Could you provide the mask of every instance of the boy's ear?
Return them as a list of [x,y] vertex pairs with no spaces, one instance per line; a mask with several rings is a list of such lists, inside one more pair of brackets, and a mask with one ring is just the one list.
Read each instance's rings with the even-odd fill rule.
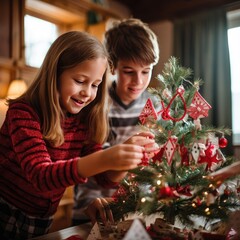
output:
[[113,67],[111,71],[112,75],[115,75],[116,73],[116,71],[114,67]]
[[112,75],[115,75],[115,70],[114,66],[112,62],[109,63],[110,69],[110,71]]

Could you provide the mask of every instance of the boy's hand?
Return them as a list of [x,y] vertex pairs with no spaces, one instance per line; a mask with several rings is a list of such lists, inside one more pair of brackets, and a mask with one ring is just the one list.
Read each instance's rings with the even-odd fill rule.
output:
[[114,222],[112,212],[108,204],[114,200],[111,198],[96,198],[87,208],[85,211],[85,213],[91,220],[92,224],[93,224],[97,221],[97,217],[100,216],[101,219],[105,226],[109,221],[112,225]]

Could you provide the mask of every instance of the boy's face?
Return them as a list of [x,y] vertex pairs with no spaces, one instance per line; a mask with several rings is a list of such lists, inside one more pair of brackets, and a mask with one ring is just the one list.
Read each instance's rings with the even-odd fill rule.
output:
[[116,91],[122,102],[127,105],[131,103],[132,101],[137,99],[145,90],[148,86],[151,79],[153,65],[152,64],[146,65],[142,65],[138,63],[136,63],[130,60],[119,60],[117,64],[117,66],[114,71],[117,77],[117,84]]

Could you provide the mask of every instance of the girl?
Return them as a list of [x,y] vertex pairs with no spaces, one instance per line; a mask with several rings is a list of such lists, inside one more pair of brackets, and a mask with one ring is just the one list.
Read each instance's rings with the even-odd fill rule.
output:
[[86,33],[75,31],[62,34],[51,46],[35,80],[25,93],[17,99],[8,101],[9,107],[6,118],[0,131],[0,239],[27,239],[47,233],[51,225],[53,216],[57,209],[60,200],[67,186],[87,182],[87,177],[95,175],[96,181],[103,186],[112,187],[125,176],[126,170],[135,168],[141,161],[145,147],[154,143],[152,134],[144,133],[132,137],[124,144],[120,144],[102,151],[101,146],[108,134],[107,103],[108,84],[106,79],[107,63],[107,54],[102,44],[96,39]]

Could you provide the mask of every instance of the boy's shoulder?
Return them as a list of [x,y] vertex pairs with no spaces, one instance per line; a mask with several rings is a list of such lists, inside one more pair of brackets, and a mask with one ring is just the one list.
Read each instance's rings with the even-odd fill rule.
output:
[[155,104],[159,104],[160,100],[159,102],[159,97],[158,99],[155,95],[151,94],[148,90],[145,90],[142,94],[141,96],[143,100],[147,100],[146,101],[150,98],[155,106]]

